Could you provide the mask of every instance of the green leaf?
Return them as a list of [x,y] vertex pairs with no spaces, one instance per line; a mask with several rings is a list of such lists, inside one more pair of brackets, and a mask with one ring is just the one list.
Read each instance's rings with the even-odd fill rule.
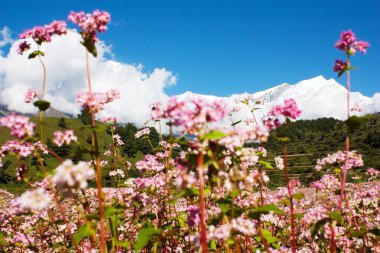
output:
[[159,233],[159,230],[152,226],[148,226],[148,227],[143,228],[139,231],[136,242],[134,247],[135,251],[136,252],[137,252],[143,248],[144,248],[147,243],[151,240],[153,236]]
[[304,198],[304,193],[296,193],[292,195],[293,198],[297,200],[302,200],[300,199]]
[[277,214],[283,214],[285,213],[274,204],[268,204],[270,205],[261,206],[256,208],[248,214],[248,217],[254,219],[260,219],[261,214],[267,214],[271,212],[273,212]]
[[260,213],[266,213],[273,212],[277,214],[283,214],[285,213],[274,204],[268,204],[270,205],[261,206],[254,209],[253,212]]
[[259,161],[260,166],[261,165],[266,169],[274,169],[274,168],[271,164],[270,162],[264,161]]
[[211,250],[216,250],[217,248],[216,249],[216,244],[215,240],[210,240],[209,247]]
[[95,45],[92,41],[91,39],[86,38],[84,34],[82,34],[82,36],[84,39],[84,41],[80,43],[88,50],[89,54],[90,53],[95,57],[97,57],[97,50]]
[[129,250],[130,248],[130,243],[128,241],[124,241],[120,242],[122,241],[117,241],[115,244],[115,246],[119,246],[125,248]]
[[319,230],[324,224],[328,222],[328,219],[323,219],[318,221],[313,225],[311,227],[311,234],[313,240],[314,238],[317,234]]
[[332,172],[336,173],[340,173],[343,171],[339,168],[334,168],[332,171]]
[[242,122],[242,120],[238,120],[240,121],[237,121],[231,124],[233,126],[234,126]]
[[50,102],[43,100],[38,100],[34,102],[34,106],[38,107],[40,111],[46,111],[50,106]]
[[38,55],[44,56],[44,52],[37,50],[35,51],[33,51],[33,52],[29,54],[28,59],[30,59],[34,58]]
[[226,200],[227,201],[224,201],[220,203],[219,202],[219,206],[221,210],[223,213],[227,213],[229,211],[231,204],[231,202]]
[[367,232],[366,230],[357,230],[359,231],[355,231],[350,234],[349,238],[355,237],[356,238],[363,238],[364,236]]
[[270,244],[278,241],[279,239],[273,236],[272,235],[270,231],[265,229],[261,229],[262,234],[265,239],[267,242],[268,243]]
[[290,138],[288,137],[276,137],[276,139],[282,142],[289,142],[290,140]]
[[4,238],[4,234],[2,233],[0,233],[0,246],[5,246],[7,243],[5,239]]
[[330,218],[338,222],[341,222],[342,218],[342,216],[340,212],[339,211],[336,211],[332,212],[329,214]]
[[95,235],[95,231],[91,228],[90,224],[86,224],[84,225],[78,229],[78,230],[73,236],[76,242],[77,243],[81,241],[83,239],[92,235]]
[[215,130],[213,130],[211,131],[202,138],[205,140],[213,140],[220,139],[226,136],[227,136],[227,134],[221,131]]
[[106,131],[106,126],[103,124],[96,124],[94,128],[93,126],[93,131],[94,131],[98,133],[105,133]]

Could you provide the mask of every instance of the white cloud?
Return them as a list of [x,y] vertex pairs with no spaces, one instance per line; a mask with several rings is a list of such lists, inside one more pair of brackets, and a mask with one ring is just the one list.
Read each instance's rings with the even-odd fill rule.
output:
[[11,33],[9,28],[5,26],[6,27],[3,27],[0,31],[0,48],[4,46],[13,42],[13,39],[11,37]]
[[[168,97],[164,89],[176,83],[176,78],[169,70],[156,68],[150,73],[144,72],[142,65],[132,65],[109,59],[112,54],[111,47],[101,42],[97,44],[98,54],[97,59],[91,56],[90,67],[93,89],[95,91],[106,91],[110,89],[115,89],[121,92],[121,98],[107,105],[102,115],[111,115],[119,117],[123,122],[132,122],[140,125],[148,119],[150,114],[149,104],[161,100],[166,100]],[[73,31],[64,36],[54,36],[51,43],[43,44],[41,50],[45,52],[44,60],[47,70],[47,82],[46,99],[52,103],[52,107],[67,113],[76,114],[80,112],[80,108],[75,103],[75,97],[78,92],[88,90],[85,72],[85,49],[80,43],[81,37]],[[28,51],[23,55],[16,54],[16,50],[20,41],[14,41],[7,56],[0,56],[0,104],[7,104],[9,109],[27,113],[37,112],[34,106],[23,102],[23,95],[29,87],[41,91],[42,87],[42,68],[37,59],[27,60]]]

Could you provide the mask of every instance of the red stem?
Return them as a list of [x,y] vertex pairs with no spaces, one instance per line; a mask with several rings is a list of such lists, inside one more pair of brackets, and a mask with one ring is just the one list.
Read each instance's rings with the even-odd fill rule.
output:
[[[345,155],[345,164],[343,170],[343,178],[341,184],[341,189],[339,202],[338,209],[340,212],[342,209],[342,205],[344,197],[344,193],[347,175],[348,167],[349,146],[349,136],[348,129],[346,129],[346,136]],[[350,115],[350,72],[349,70],[345,73],[347,73],[347,120],[349,119]],[[351,60],[347,59],[347,63],[348,69],[350,66],[350,61]]]
[[334,228],[332,224],[333,223],[330,223],[331,235],[330,251],[330,253],[334,253],[335,251],[335,233]]
[[201,237],[202,253],[207,253],[208,251],[207,239],[206,230],[206,213],[204,196],[203,187],[203,155],[201,151],[199,151],[197,162],[198,163],[198,167],[199,187],[200,209],[200,217]]
[[[96,172],[96,179],[98,198],[99,215],[100,229],[100,251],[101,253],[105,253],[106,251],[105,225],[104,224],[104,210],[102,200],[103,193],[102,192],[101,178],[100,163],[99,150],[97,138],[97,135],[94,128],[95,128],[96,121],[95,123],[95,117],[94,113],[91,109],[90,111],[91,115],[92,131],[92,143],[95,149],[95,156],[96,160],[93,162],[95,162]],[[92,89],[90,73],[89,64],[89,53],[87,49],[86,50],[86,71],[88,83],[89,91],[90,96],[92,93]]]

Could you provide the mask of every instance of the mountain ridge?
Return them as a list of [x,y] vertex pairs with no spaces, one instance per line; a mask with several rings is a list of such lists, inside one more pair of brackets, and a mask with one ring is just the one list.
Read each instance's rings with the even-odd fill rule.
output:
[[[249,96],[254,100],[262,100],[264,103],[257,112],[261,118],[264,118],[267,112],[275,105],[283,103],[284,99],[294,98],[303,112],[300,119],[314,119],[326,117],[330,117],[341,120],[347,119],[346,104],[347,89],[343,86],[333,79],[326,79],[321,75],[313,78],[300,81],[295,84],[284,83],[262,91],[251,93],[233,94],[227,97],[219,97],[211,95],[205,95],[188,92],[178,95],[179,98],[188,100],[195,96],[201,96],[206,99],[211,100],[220,98],[225,99],[230,107],[236,105],[235,100],[242,96]],[[367,114],[372,114],[380,112],[380,93],[376,93],[371,97],[364,96],[359,92],[350,92],[350,109],[357,105],[362,108],[360,112],[352,112],[352,114],[360,116]],[[247,114],[247,110],[242,109],[244,111],[236,114],[240,117]]]

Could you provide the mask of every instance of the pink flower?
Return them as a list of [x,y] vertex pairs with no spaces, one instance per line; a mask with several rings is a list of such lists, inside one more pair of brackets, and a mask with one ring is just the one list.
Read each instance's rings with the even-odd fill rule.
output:
[[36,90],[28,89],[24,97],[24,102],[26,103],[30,103],[36,96],[37,98],[37,94],[38,94]]
[[[45,27],[37,26],[29,30],[24,31],[23,33],[18,36],[22,39],[25,39],[30,37],[39,45],[40,45],[44,42],[50,42],[51,40],[51,36],[55,34],[60,35],[65,34],[67,33],[66,24],[64,21],[53,21],[52,23],[44,26]],[[24,47],[27,45],[25,44],[22,46]],[[20,51],[21,47],[19,47]],[[21,51],[22,52],[26,50]]]
[[120,97],[119,92],[115,90],[110,90],[105,93],[97,92],[90,93],[86,92],[81,92],[77,94],[76,101],[83,109],[89,109],[95,112],[102,110],[105,104],[111,102],[115,99]]
[[114,134],[113,136],[113,140],[115,145],[118,146],[124,145],[124,142],[122,141],[121,136],[117,135],[119,134]]
[[286,101],[285,99],[285,104],[283,108],[283,113],[282,111],[283,116],[293,118],[291,119],[295,119],[300,116],[301,112],[301,111],[298,107],[295,100],[293,99],[287,99]]
[[105,124],[115,124],[119,122],[119,119],[116,117],[103,117],[105,118],[101,118],[100,121],[101,122]]
[[31,143],[25,142],[20,142],[16,140],[11,140],[13,141],[7,141],[1,146],[1,150],[0,154],[5,155],[9,153],[13,153],[22,157],[26,157],[32,154],[33,150],[33,146]]
[[351,30],[347,30],[349,31],[344,31],[341,33],[340,40],[335,43],[335,47],[340,50],[344,51],[348,54],[352,54],[352,55],[356,53],[356,49],[363,53],[366,53],[366,49],[369,47],[369,43],[364,41],[357,41],[357,39],[354,34]]
[[[279,106],[281,105],[274,106],[268,114],[271,116],[277,116],[282,115],[289,118],[296,119],[301,114],[301,110],[298,107],[295,100],[293,99],[287,99],[283,102],[285,103],[284,106]],[[271,127],[271,122],[266,122],[269,124],[270,124]]]
[[157,161],[157,157],[152,155],[149,155],[149,154],[145,156],[144,160],[136,162],[136,164],[135,165],[138,170],[145,172],[145,171],[152,172],[158,172],[164,170],[165,166],[161,162]]
[[187,219],[187,223],[188,223],[190,227],[197,227],[200,222],[199,209],[200,208],[196,205],[191,205],[187,207],[188,216]]
[[27,137],[31,137],[34,133],[35,124],[31,122],[29,122],[29,118],[25,116],[17,115],[14,113],[10,114],[12,115],[4,116],[4,117],[0,119],[0,126],[4,126],[10,128],[11,130],[11,134],[16,137],[21,139]]
[[366,172],[366,174],[372,177],[377,177],[380,173],[380,171],[379,171],[374,168],[368,168]]
[[339,59],[338,58],[335,62],[335,64],[333,68],[333,71],[336,72],[340,73],[346,70],[347,68],[347,63]]
[[326,187],[322,182],[314,181],[310,183],[310,187],[311,186],[317,190],[321,190],[326,189]]
[[352,106],[351,111],[361,112],[362,110],[359,104],[357,103],[355,103],[353,107]]
[[30,44],[26,41],[24,41],[20,43],[17,49],[17,53],[22,55],[24,52],[30,49]]
[[139,138],[144,135],[148,135],[150,134],[150,130],[149,128],[145,128],[141,130],[137,132],[136,131],[135,138]]
[[73,141],[77,141],[77,137],[74,134],[73,130],[66,130],[63,132],[59,131],[55,131],[54,134],[54,138],[53,142],[58,146],[62,146],[64,144],[68,145]]
[[340,50],[344,51],[348,51],[350,48],[350,47],[357,39],[354,34],[351,30],[347,30],[349,31],[344,31],[341,33],[340,40],[336,42],[335,47],[339,49]]
[[196,97],[192,99],[189,103],[183,100],[179,100],[175,97],[173,97],[168,100],[166,107],[162,107],[161,105],[157,104],[152,108],[152,120],[164,119],[168,119],[173,126],[182,127],[184,132],[192,134],[197,134],[200,129],[204,127],[209,123],[215,123],[220,120],[228,114],[227,104],[223,101],[216,100],[211,102],[207,101],[201,97]]
[[110,13],[103,11],[95,10],[92,14],[81,12],[75,12],[71,11],[68,17],[69,21],[78,25],[82,30],[81,34],[84,40],[94,44],[97,40],[96,31],[101,33],[107,30],[107,25],[110,21]]
[[368,47],[369,47],[369,43],[364,41],[358,41],[354,43],[353,46],[356,49],[365,54]]

